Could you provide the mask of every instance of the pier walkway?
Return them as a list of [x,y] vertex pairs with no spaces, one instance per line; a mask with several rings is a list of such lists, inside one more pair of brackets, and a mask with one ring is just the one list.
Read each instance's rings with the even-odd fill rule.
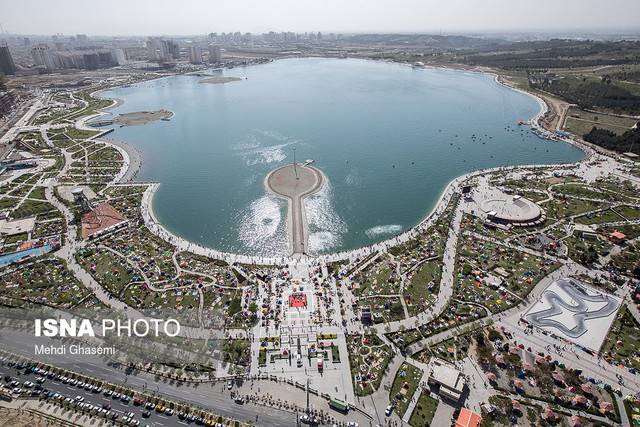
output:
[[265,181],[265,185],[269,191],[288,199],[288,213],[287,218],[289,243],[292,254],[304,254],[307,247],[308,237],[307,223],[305,214],[303,201],[304,197],[308,196],[320,190],[323,182],[323,174],[317,169],[308,165],[296,164],[289,164],[273,171],[268,175]]

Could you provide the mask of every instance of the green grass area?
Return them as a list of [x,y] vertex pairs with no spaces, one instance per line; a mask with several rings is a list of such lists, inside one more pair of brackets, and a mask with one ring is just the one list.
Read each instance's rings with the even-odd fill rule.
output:
[[250,362],[250,341],[246,339],[228,339],[224,341],[222,352],[224,362],[245,366],[249,366]]
[[18,202],[18,198],[8,197],[3,197],[5,198],[0,198],[0,210],[3,210],[10,209],[16,206]]
[[586,111],[573,107],[569,109],[567,120],[564,129],[581,137],[591,131],[593,127],[609,130],[619,135],[630,129],[638,120],[610,115],[603,113],[595,113]]
[[79,263],[106,289],[114,295],[119,295],[125,286],[133,280],[141,280],[129,265],[123,260],[108,251],[92,249],[88,249],[78,253],[76,257]]
[[410,280],[404,291],[404,297],[407,304],[407,309],[410,315],[413,316],[423,311],[436,301],[435,299],[439,291],[439,287],[441,275],[441,260],[428,261],[424,262],[412,275]]
[[575,199],[566,198],[565,200],[557,199],[552,200],[542,205],[546,213],[548,218],[562,219],[571,216],[580,214],[599,209],[604,207],[602,203],[595,202]]
[[356,396],[367,396],[379,389],[383,377],[393,356],[393,350],[387,345],[375,334],[369,335],[351,335],[347,336],[347,345],[349,353],[349,359],[352,379]]
[[598,190],[586,184],[568,183],[553,186],[552,191],[555,194],[562,193],[570,196],[600,200],[607,200],[611,201],[620,200],[625,200],[625,197],[614,192]]
[[22,266],[12,271],[0,275],[0,295],[6,298],[62,308],[69,308],[90,294],[90,291],[79,282],[68,269],[64,261],[44,256],[33,262]]
[[101,149],[90,154],[89,153],[88,160],[91,162],[102,162],[121,161],[123,160],[122,156],[119,151],[114,148],[108,146]]
[[633,316],[624,305],[620,310],[611,328],[601,349],[601,353],[604,357],[614,361],[618,364],[622,364],[628,367],[633,367],[640,370],[640,326]]
[[402,419],[412,398],[420,383],[423,372],[422,370],[406,362],[404,362],[400,367],[397,372],[391,387],[389,395],[390,402],[394,405],[394,410]]
[[[481,305],[494,313],[502,311],[520,302],[519,297],[525,297],[540,279],[558,267],[558,263],[549,262],[539,257],[518,251],[514,251],[503,246],[483,240],[477,240],[471,236],[465,236],[459,241],[458,258],[456,265],[454,296],[457,300]],[[495,280],[485,281],[490,275],[496,277],[500,276],[501,286],[492,285]]]
[[568,257],[575,261],[585,265],[592,264],[598,260],[598,255],[603,255],[611,249],[611,244],[603,239],[587,240],[575,236],[571,236],[564,239],[564,243],[568,246]]
[[399,347],[402,348],[411,344],[421,339],[422,335],[418,329],[414,329],[402,330],[387,334],[387,337]]
[[621,253],[615,256],[612,256],[612,264],[617,268],[621,270],[627,274],[635,276],[636,278],[640,278],[640,249],[633,245],[628,245],[630,246],[625,247]]
[[392,278],[395,266],[391,263],[389,259],[385,257],[381,257],[361,272],[354,277],[354,281],[360,285],[354,291],[355,296],[384,295],[397,294],[399,285],[396,282],[395,278]]
[[98,131],[78,129],[74,127],[69,127],[67,128],[66,129],[66,135],[73,139],[86,139],[94,136],[100,133],[100,131]]
[[[22,241],[26,241],[28,237],[28,233],[18,233],[20,234],[16,234],[9,236],[7,236],[4,241],[5,246],[6,245],[16,243]],[[6,247],[5,250],[6,252]]]
[[46,200],[45,193],[45,188],[43,187],[36,187],[30,192],[28,197],[34,199]]
[[426,427],[430,426],[438,406],[438,401],[430,396],[427,392],[422,392],[419,398],[409,420],[409,425],[412,427]]
[[628,220],[632,220],[639,219],[640,217],[640,208],[639,208],[632,206],[622,206],[615,208],[615,209],[618,213]]
[[199,298],[196,291],[192,292],[188,290],[170,290],[159,292],[153,291],[147,288],[144,284],[137,283],[126,287],[126,290],[122,293],[121,300],[133,307],[149,309],[171,309],[179,312],[183,311],[192,312],[197,309],[199,302]]
[[33,216],[38,216],[52,210],[55,210],[55,207],[47,202],[41,202],[30,200],[25,200],[19,208],[15,209],[12,213],[12,217],[15,219],[25,218]]
[[599,212],[583,216],[576,218],[575,222],[582,224],[588,225],[605,223],[610,222],[616,222],[624,220],[623,218],[611,209],[606,209],[606,210]]
[[455,362],[464,359],[468,354],[471,343],[471,337],[470,333],[465,335],[460,335],[449,339],[439,343],[435,346],[431,346],[426,352],[429,352],[438,358],[451,362]]

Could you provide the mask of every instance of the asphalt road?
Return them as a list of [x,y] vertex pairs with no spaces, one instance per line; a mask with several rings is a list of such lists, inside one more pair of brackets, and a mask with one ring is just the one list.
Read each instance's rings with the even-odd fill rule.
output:
[[[58,355],[42,355],[34,356],[34,344],[44,344],[61,345],[58,341],[50,341],[32,336],[29,332],[23,332],[0,329],[0,347],[6,351],[58,367],[113,383],[130,387],[135,390],[143,391],[173,400],[180,401],[209,409],[215,413],[238,420],[255,423],[261,426],[287,427],[295,425],[296,419],[295,414],[268,407],[257,406],[253,404],[238,405],[232,399],[224,384],[220,382],[214,384],[182,385],[162,381],[156,382],[154,375],[144,372],[138,372],[129,376],[123,369],[108,365],[106,361],[98,356]],[[152,418],[158,415],[153,413]]]
[[[42,387],[51,391],[59,393],[64,396],[74,399],[78,396],[84,397],[84,402],[100,407],[104,404],[110,405],[111,411],[118,414],[120,420],[128,412],[135,414],[134,419],[145,423],[149,426],[172,427],[177,427],[183,425],[188,425],[186,422],[182,421],[175,415],[169,417],[151,410],[151,416],[147,419],[143,418],[142,413],[145,409],[144,406],[137,406],[130,402],[126,404],[120,400],[104,396],[102,393],[93,393],[82,388],[63,383],[54,379],[46,379]],[[1,376],[9,375],[21,383],[20,387],[26,390],[22,384],[27,381],[35,382],[39,374],[27,373],[24,369],[20,370],[2,364],[0,371]]]

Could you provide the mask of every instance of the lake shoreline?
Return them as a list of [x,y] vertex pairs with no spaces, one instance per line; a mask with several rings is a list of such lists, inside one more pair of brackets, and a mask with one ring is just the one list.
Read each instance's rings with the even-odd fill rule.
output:
[[[354,254],[358,253],[367,248],[386,248],[400,244],[403,235],[410,234],[423,227],[434,215],[438,215],[442,206],[448,202],[450,193],[452,188],[457,188],[460,182],[478,174],[489,173],[499,170],[525,170],[529,168],[554,168],[578,164],[589,159],[592,153],[591,149],[576,141],[562,138],[560,142],[566,142],[578,148],[585,154],[584,158],[576,162],[564,163],[552,165],[521,165],[483,169],[470,172],[451,179],[443,189],[433,206],[417,223],[398,234],[369,245],[340,252],[323,253],[312,256],[323,259],[330,260],[351,258]],[[456,71],[480,73],[493,75],[496,83],[515,91],[531,96],[540,106],[540,110],[530,121],[532,127],[540,129],[539,121],[546,111],[547,106],[546,102],[534,94],[506,84],[499,79],[499,75],[489,70],[435,66],[428,65],[424,68],[442,68]],[[150,211],[154,221],[154,228],[160,226],[164,231],[165,236],[170,236],[171,240],[183,240],[189,244],[201,247],[205,250],[200,252],[208,252],[206,247],[189,241],[168,230],[158,222],[153,211],[153,195],[160,185],[155,185],[151,192],[150,196],[145,198],[146,202],[145,210]],[[242,254],[250,259],[260,259],[262,263],[282,263],[282,256],[265,257]],[[211,248],[210,256],[227,258],[238,254],[223,252]],[[121,148],[129,144],[122,142]]]

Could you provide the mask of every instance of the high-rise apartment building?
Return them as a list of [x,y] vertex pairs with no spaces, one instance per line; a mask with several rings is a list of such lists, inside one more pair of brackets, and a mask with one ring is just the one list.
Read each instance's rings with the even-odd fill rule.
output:
[[0,73],[7,75],[11,75],[15,74],[16,68],[10,51],[8,46],[5,42],[4,44],[0,44]]
[[211,44],[213,45],[209,45],[209,63],[217,63],[221,62],[221,50],[220,46]]

